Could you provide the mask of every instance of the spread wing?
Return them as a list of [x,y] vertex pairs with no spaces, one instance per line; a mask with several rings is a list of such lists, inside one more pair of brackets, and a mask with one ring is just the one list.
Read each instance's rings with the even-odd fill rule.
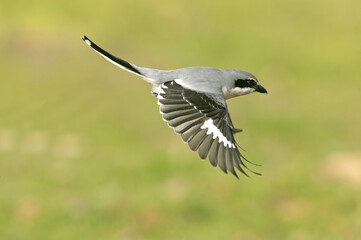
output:
[[199,156],[203,159],[209,158],[210,163],[214,166],[219,166],[221,170],[225,172],[229,171],[238,178],[235,168],[244,174],[248,176],[244,169],[248,167],[244,164],[243,160],[247,161],[239,151],[233,134],[242,130],[234,128],[228,112],[226,103],[222,95],[220,96],[213,94],[207,94],[188,89],[179,84],[176,79],[165,83],[159,86],[157,96],[161,114],[170,127],[172,127],[176,133],[181,135],[183,141],[187,143],[192,151],[198,151]]

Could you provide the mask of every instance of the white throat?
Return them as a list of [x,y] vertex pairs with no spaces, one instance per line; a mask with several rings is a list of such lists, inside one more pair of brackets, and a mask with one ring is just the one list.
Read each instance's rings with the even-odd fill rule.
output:
[[230,90],[230,91],[225,87],[223,87],[222,90],[223,94],[225,98],[225,99],[229,99],[235,97],[249,94],[255,91],[255,89],[247,87],[246,88],[242,88],[236,87]]

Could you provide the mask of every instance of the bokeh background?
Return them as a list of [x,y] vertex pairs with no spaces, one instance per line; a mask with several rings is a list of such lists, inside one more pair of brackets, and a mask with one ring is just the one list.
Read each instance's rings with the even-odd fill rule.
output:
[[[90,1],[15,1],[1,1],[0,17],[0,239],[269,239],[332,239],[359,239],[361,232],[361,107],[361,2],[357,0],[342,1],[334,0],[214,1],[137,1],[131,0],[94,2]],[[235,136],[245,150],[246,157],[262,166],[253,168],[264,176],[237,179],[200,160],[162,120],[155,99],[150,93],[150,86],[139,78],[114,66],[92,51],[80,38],[83,34],[114,54],[138,65],[162,69],[172,69],[190,66],[206,66],[242,69],[253,73],[269,91],[269,95],[255,94],[228,101],[233,123],[245,131]]]

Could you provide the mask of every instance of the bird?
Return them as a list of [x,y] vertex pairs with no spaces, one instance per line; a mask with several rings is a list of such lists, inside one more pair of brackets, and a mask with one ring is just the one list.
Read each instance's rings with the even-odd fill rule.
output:
[[137,66],[115,56],[104,50],[84,35],[83,34],[82,40],[104,58],[119,67],[129,72],[139,76],[152,85],[151,93],[157,98],[160,112],[164,121],[176,132],[189,147],[193,151],[197,151],[200,158],[204,160],[208,157],[210,164],[215,167],[217,166],[226,174],[229,172],[239,179],[236,170],[249,177],[247,170],[257,175],[262,175],[250,169],[245,162],[260,166],[246,159],[239,150],[240,146],[236,142],[234,135],[242,130],[234,127],[227,106],[226,100],[255,92],[262,93],[267,93],[267,90],[262,86],[254,75],[245,71],[233,69],[220,69],[209,67],[189,67],[172,70],[161,70]]

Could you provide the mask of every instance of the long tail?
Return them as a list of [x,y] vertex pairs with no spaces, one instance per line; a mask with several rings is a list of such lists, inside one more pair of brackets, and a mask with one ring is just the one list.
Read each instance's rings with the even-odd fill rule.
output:
[[82,35],[82,40],[94,50],[106,59],[117,66],[123,69],[139,76],[144,77],[144,75],[136,68],[138,67],[126,61],[114,56],[101,48],[94,43],[84,35],[83,37]]

